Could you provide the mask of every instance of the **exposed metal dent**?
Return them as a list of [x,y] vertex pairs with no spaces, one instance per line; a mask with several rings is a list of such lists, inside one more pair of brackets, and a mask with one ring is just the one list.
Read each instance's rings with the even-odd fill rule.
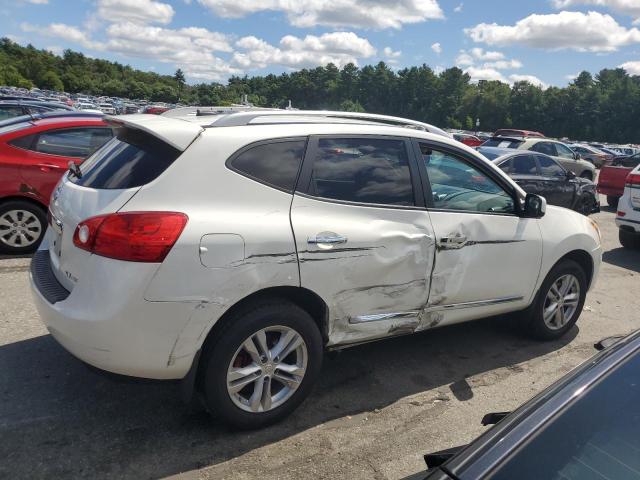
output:
[[489,240],[481,241],[467,240],[454,246],[448,245],[439,240],[436,244],[437,251],[447,250],[454,249],[458,250],[469,246],[480,245],[496,245],[514,243],[524,242],[526,240]]
[[366,322],[383,320],[394,319],[408,318],[417,317],[420,311],[410,311],[408,312],[382,313],[380,314],[363,315],[355,317],[350,318],[349,321],[350,324],[364,323]]

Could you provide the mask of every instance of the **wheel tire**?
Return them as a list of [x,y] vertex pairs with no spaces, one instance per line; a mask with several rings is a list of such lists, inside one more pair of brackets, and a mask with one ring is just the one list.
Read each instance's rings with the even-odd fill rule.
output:
[[619,197],[613,196],[607,196],[607,204],[611,207],[615,209],[618,207],[619,199]]
[[[562,337],[577,321],[582,311],[586,297],[587,287],[587,280],[586,275],[583,269],[579,264],[572,260],[566,259],[554,266],[545,279],[532,305],[526,310],[524,326],[525,333],[534,338],[540,340],[552,340]],[[553,329],[546,324],[543,313],[545,305],[545,301],[553,284],[558,280],[565,275],[573,275],[579,283],[579,295],[577,307],[571,317],[561,328]]]
[[620,229],[619,230],[619,240],[622,246],[626,248],[633,249],[640,249],[640,235],[636,234]]
[[586,179],[593,181],[593,174],[589,171],[588,170],[581,173],[580,177]]
[[584,195],[579,201],[576,207],[576,211],[586,216],[590,215],[593,211],[595,204],[595,199],[589,196]]
[[[30,202],[18,200],[14,200],[0,204],[0,253],[15,255],[25,254],[34,252],[38,247],[42,240],[46,231],[47,223],[46,212],[40,207]],[[17,212],[27,212],[33,216],[40,224],[39,232],[34,241],[26,245],[22,246],[11,245],[6,242],[11,241],[10,232],[2,222],[10,221],[9,218],[16,218]]]
[[[323,340],[315,321],[305,310],[285,300],[273,300],[252,305],[238,312],[226,320],[222,329],[218,332],[214,341],[206,348],[203,356],[204,364],[202,383],[207,408],[214,417],[238,429],[258,429],[278,422],[293,412],[309,394],[320,373],[323,354]],[[293,330],[303,338],[307,351],[307,364],[304,376],[298,387],[293,392],[291,396],[278,406],[265,412],[255,412],[245,411],[235,404],[227,387],[227,373],[232,364],[238,357],[238,352],[244,342],[262,329],[276,326],[282,326]]]

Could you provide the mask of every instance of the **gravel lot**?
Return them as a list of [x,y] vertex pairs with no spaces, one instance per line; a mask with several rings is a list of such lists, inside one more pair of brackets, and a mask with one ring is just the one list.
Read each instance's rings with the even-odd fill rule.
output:
[[262,478],[340,478],[395,479],[409,477],[424,469],[423,453],[466,443],[483,431],[480,420],[486,412],[511,410],[592,355],[594,341],[615,334],[626,334],[638,328],[637,313],[640,309],[640,253],[622,249],[618,243],[613,211],[606,210],[594,216],[603,231],[605,252],[603,266],[595,289],[587,297],[586,310],[568,337],[553,343],[536,343],[518,336],[503,320],[489,320],[455,326],[349,349],[326,359],[322,379],[312,395],[290,419],[274,427],[253,433],[234,433],[215,423],[205,413],[190,413],[179,400],[177,383],[117,382],[92,372],[64,350],[49,336],[37,318],[28,287],[28,258],[0,258],[0,478],[156,478],[172,476],[182,479]]

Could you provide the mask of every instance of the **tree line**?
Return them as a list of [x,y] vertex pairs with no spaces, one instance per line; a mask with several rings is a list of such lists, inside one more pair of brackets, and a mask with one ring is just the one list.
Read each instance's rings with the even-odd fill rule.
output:
[[173,76],[141,71],[120,63],[91,58],[71,50],[65,50],[61,56],[30,46],[23,47],[4,37],[0,42],[0,84],[99,95],[198,105],[227,105],[237,102],[244,93],[257,106],[286,107],[290,99],[294,107],[302,109],[333,109],[379,113],[406,117],[444,127],[475,130],[479,118],[479,129],[485,131],[508,127],[542,131],[548,136],[622,143],[640,143],[640,76],[631,76],[623,69],[604,69],[595,75],[583,71],[566,87],[550,87],[545,89],[527,82],[517,82],[512,85],[497,81],[481,81],[473,84],[469,76],[456,66],[437,73],[426,64],[394,70],[383,62],[361,68],[349,63],[340,69],[333,64],[276,75],[231,77],[226,84],[214,83],[185,84],[183,73],[179,70]]

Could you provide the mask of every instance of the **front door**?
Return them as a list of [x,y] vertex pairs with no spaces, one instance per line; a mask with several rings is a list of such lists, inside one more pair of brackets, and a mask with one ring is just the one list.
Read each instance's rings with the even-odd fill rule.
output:
[[422,312],[427,305],[435,250],[434,235],[424,200],[410,139],[363,135],[335,137],[311,137],[291,209],[291,220],[297,248],[302,286],[319,294],[329,307],[328,345],[352,343],[415,331],[421,328]]
[[529,305],[538,278],[542,252],[541,234],[536,219],[522,218],[516,215],[515,197],[511,185],[489,166],[462,151],[418,141],[415,148],[422,160],[427,179],[427,203],[436,239],[436,257],[433,271],[428,309],[432,324],[445,324],[518,310]]
[[545,197],[548,203],[568,208],[572,208],[575,200],[576,181],[571,179],[567,175],[567,171],[553,159],[547,156],[541,155],[535,155],[539,165],[544,188],[540,195]]

